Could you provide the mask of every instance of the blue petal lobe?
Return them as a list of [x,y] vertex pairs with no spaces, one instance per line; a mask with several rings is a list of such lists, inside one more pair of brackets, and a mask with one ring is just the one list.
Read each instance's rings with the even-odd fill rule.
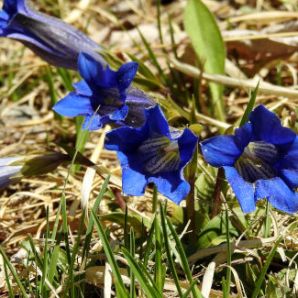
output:
[[117,155],[122,167],[122,185],[123,193],[127,195],[130,195],[139,196],[144,194],[146,185],[147,185],[147,181],[145,175],[144,175],[139,172],[135,170],[129,165],[129,161],[127,157],[124,153],[118,151]]
[[125,104],[129,107],[129,111],[127,116],[125,119],[125,125],[131,126],[134,127],[138,127],[143,126],[146,120],[145,110],[156,105],[156,104],[150,97],[140,90],[135,88],[130,87],[127,91],[126,89],[126,95]]
[[148,178],[148,182],[154,183],[156,186],[159,192],[177,204],[179,204],[188,194],[190,190],[190,186],[188,182],[181,178],[179,172],[175,171],[177,172],[173,172],[165,173],[159,176],[155,177],[150,177]]
[[254,194],[254,188],[253,184],[250,183],[245,181],[239,174],[237,170],[233,167],[229,166],[224,166],[225,174],[226,178],[231,186],[239,202],[241,208],[244,213],[248,213],[254,211],[256,207],[255,203]]
[[279,165],[279,170],[282,177],[291,188],[295,188],[298,187],[298,138],[296,135],[296,139],[287,152],[279,162],[278,167]]
[[281,170],[281,175],[284,181],[292,188],[297,188],[298,186],[298,169],[285,169]]
[[146,125],[151,133],[152,134],[157,134],[161,135],[170,136],[170,132],[168,123],[159,105],[157,105],[152,108],[146,110],[146,114],[147,118]]
[[245,148],[249,143],[252,140],[253,136],[252,126],[251,123],[246,123],[241,127],[235,130],[235,135],[234,140],[237,145],[241,151],[245,149]]
[[106,134],[105,143],[105,148],[109,150],[121,151],[130,152],[134,151],[142,142],[146,137],[141,129],[135,129],[128,127],[121,127],[112,130]]
[[217,167],[226,166],[232,166],[236,161],[242,153],[235,142],[234,136],[216,136],[201,142],[202,153],[206,161],[213,166]]
[[179,136],[178,142],[180,157],[181,162],[180,163],[180,167],[184,167],[191,159],[194,153],[198,141],[198,137],[195,136],[189,129],[185,129],[180,137]]
[[256,188],[255,199],[260,199],[267,198],[270,203],[276,208],[282,211],[289,213],[293,213],[298,211],[298,194],[290,189],[284,181],[280,178],[277,177],[272,179],[266,180],[258,180],[256,183]]
[[280,166],[283,168],[288,169],[298,169],[298,137],[296,137],[295,140],[289,149],[280,162]]
[[91,56],[85,53],[80,53],[79,55],[78,62],[78,66],[80,74],[88,84],[97,85],[97,83],[101,81],[105,76],[105,71],[102,65]]
[[295,139],[296,135],[291,129],[283,127],[281,124],[280,120],[274,113],[269,111],[263,105],[259,105],[254,111],[252,111],[249,118],[252,124],[255,140],[260,140],[271,143],[277,145],[288,145],[292,143]]
[[77,94],[87,96],[92,96],[93,94],[92,90],[89,86],[85,80],[82,80],[78,82],[73,84],[73,85],[75,89]]
[[134,62],[129,62],[122,65],[117,72],[117,76],[118,86],[120,90],[124,90],[128,88],[132,82],[137,72],[138,67],[138,63]]
[[104,124],[103,117],[97,114],[91,114],[93,115],[89,115],[85,116],[85,118],[84,122],[82,126],[83,129],[86,130],[92,131],[93,130],[97,130],[101,128],[102,128],[103,124]]
[[124,105],[123,107],[117,110],[110,115],[109,118],[114,121],[120,121],[125,119],[128,113],[128,108],[129,110],[128,106]]
[[57,103],[54,105],[53,110],[59,114],[69,117],[76,117],[74,116],[93,114],[93,110],[90,102],[90,98],[78,95],[77,95],[73,92],[71,92],[71,93],[62,99]]

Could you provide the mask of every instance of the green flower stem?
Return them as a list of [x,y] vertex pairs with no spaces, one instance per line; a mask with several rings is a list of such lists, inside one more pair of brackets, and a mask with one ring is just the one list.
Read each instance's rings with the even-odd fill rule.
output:
[[220,211],[221,201],[221,191],[223,186],[224,176],[224,170],[221,168],[219,168],[217,175],[215,187],[213,197],[213,205],[211,213],[211,218],[213,218],[217,215],[218,215]]
[[186,225],[189,221],[190,222],[189,227],[189,244],[193,244],[196,243],[197,236],[196,232],[197,232],[196,226],[195,197],[195,182],[196,178],[197,162],[197,151],[196,151],[190,163],[186,168],[186,176],[187,180],[189,183],[191,188],[189,193],[187,197],[186,198],[186,219],[185,221]]

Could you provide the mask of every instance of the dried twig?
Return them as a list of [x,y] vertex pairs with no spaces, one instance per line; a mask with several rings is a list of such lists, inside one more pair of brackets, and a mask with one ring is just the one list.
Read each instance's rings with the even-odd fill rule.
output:
[[[175,68],[183,73],[195,78],[199,78],[201,76],[208,81],[209,81],[229,86],[235,87],[239,87],[249,89],[254,89],[258,83],[258,79],[247,79],[245,80],[228,77],[224,75],[214,74],[208,74],[204,72],[201,74],[200,70],[188,64],[183,63],[173,58],[171,62]],[[295,90],[274,85],[260,80],[259,87],[259,93],[268,94],[279,96],[284,96],[290,98],[298,98],[298,90]]]

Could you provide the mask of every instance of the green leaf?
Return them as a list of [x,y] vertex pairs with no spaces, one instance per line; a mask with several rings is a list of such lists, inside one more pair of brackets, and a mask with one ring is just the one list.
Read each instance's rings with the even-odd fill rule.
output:
[[251,297],[254,298],[260,297],[259,296],[262,285],[265,279],[267,271],[272,261],[279,244],[282,238],[278,238],[280,239],[277,239],[275,244],[273,248],[271,250],[261,271],[261,272],[255,284],[255,287]]
[[[138,214],[130,213],[128,214],[127,215],[127,223],[129,227],[133,227],[136,234],[136,238],[140,238],[142,235],[142,224],[144,224],[148,229],[150,226],[150,224],[146,218],[143,218],[143,222],[141,216]],[[100,216],[100,220],[103,221],[108,221],[116,223],[122,226],[123,228],[125,225],[125,214],[122,212],[111,212],[111,213],[103,215]]]
[[146,297],[150,297],[161,298],[162,296],[161,294],[156,287],[156,286],[153,282],[151,277],[147,271],[148,270],[141,265],[143,264],[138,264],[134,257],[130,254],[128,250],[123,247],[122,250],[124,256],[127,261],[131,271],[133,272],[136,278],[139,282],[141,286],[142,289],[146,295]]
[[[195,51],[203,68],[207,73],[214,74],[224,74],[225,52],[224,43],[219,29],[215,19],[211,13],[201,0],[189,0],[185,10],[184,19],[184,23],[186,31],[190,38]],[[214,113],[218,120],[224,121],[225,115],[222,96],[223,92],[223,87],[214,83],[210,83],[210,87],[212,98],[212,102]]]
[[[6,265],[13,276],[16,283],[19,288],[20,291],[22,295],[22,297],[26,297],[25,298],[29,297],[26,292],[25,288],[24,288],[20,279],[17,273],[15,268],[10,262],[3,248],[0,245],[0,254],[2,255],[4,264]],[[9,277],[5,278],[8,279],[8,278]]]
[[114,276],[115,281],[115,285],[117,290],[118,297],[128,298],[129,297],[128,292],[127,292],[122,279],[118,265],[115,259],[114,254],[112,250],[106,235],[103,228],[96,215],[93,209],[91,215],[98,233],[101,240],[104,251],[108,261],[111,267],[113,276]]
[[[191,286],[193,279],[191,271],[189,265],[183,245],[173,226],[168,218],[166,218],[167,224],[174,239],[178,253],[180,258],[180,264],[185,274],[187,279]],[[203,298],[201,293],[198,287],[193,287],[192,289],[192,293],[194,298]]]
[[[174,260],[173,260],[169,237],[167,228],[165,211],[162,205],[162,203],[160,203],[161,227],[162,227],[165,247],[169,268],[170,271],[173,277],[179,296],[180,297],[184,296],[183,295],[182,290],[180,284],[179,278],[176,270]],[[196,282],[194,282],[194,285],[196,285]],[[191,288],[192,292],[193,288]]]
[[254,105],[255,105],[256,97],[258,92],[259,86],[259,81],[256,87],[252,92],[250,96],[250,99],[247,106],[243,116],[242,118],[239,126],[241,127],[242,126],[248,121],[249,115],[253,109]]

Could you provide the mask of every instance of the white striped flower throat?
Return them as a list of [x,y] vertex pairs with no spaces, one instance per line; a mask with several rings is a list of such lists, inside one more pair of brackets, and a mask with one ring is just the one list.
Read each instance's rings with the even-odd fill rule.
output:
[[242,178],[247,181],[253,183],[259,179],[268,179],[272,178],[276,176],[276,171],[273,166],[278,157],[278,151],[276,147],[272,144],[261,141],[254,142],[250,142],[246,147],[242,154],[235,164],[235,166]]
[[147,173],[151,174],[155,174],[165,172],[173,171],[179,169],[180,157],[178,143],[177,141],[172,141],[168,138],[164,136],[157,136],[159,137],[150,138],[146,140],[139,146],[138,151],[140,154],[144,155],[144,169]]

